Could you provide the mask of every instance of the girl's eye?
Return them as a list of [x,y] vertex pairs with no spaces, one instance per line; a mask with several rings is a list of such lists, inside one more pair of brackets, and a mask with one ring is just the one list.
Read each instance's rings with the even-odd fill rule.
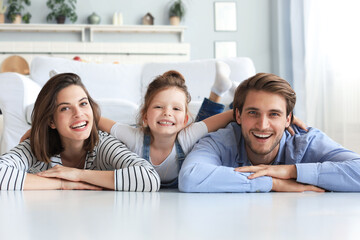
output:
[[182,108],[174,107],[173,110],[178,111],[182,110],[180,109]]
[[62,111],[60,112],[68,110],[70,108],[68,107],[63,107],[59,110]]
[[80,104],[81,106],[85,106],[88,105],[88,102],[81,102]]
[[161,108],[161,106],[154,106],[154,108]]

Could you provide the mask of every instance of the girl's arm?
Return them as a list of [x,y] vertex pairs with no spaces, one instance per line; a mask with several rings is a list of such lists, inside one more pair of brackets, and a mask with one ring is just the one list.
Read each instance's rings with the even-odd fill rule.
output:
[[[295,116],[294,116],[292,124],[293,124],[297,126],[306,131],[308,131],[307,128],[306,124],[301,120],[299,119]],[[291,124],[287,129],[289,133],[293,136],[295,133],[294,129],[291,126]]]
[[212,132],[224,127],[233,120],[233,110],[228,110],[224,112],[210,117],[203,120],[202,120],[206,125],[208,129],[208,132]]
[[99,129],[108,133],[110,133],[111,129],[116,122],[110,119],[109,119],[102,117],[101,117],[99,121],[98,126]]

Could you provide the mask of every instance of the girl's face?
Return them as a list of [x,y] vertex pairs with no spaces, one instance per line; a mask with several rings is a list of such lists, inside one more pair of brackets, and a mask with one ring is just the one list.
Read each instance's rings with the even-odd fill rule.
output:
[[93,112],[91,106],[89,102],[86,94],[83,89],[79,86],[75,85],[70,85],[59,92],[57,96],[56,103],[56,107],[55,111],[53,115],[53,120],[50,124],[50,127],[57,130],[60,136],[62,142],[64,146],[68,143],[82,142],[87,139],[90,135],[93,124]]
[[149,126],[151,132],[154,136],[158,135],[167,136],[172,136],[177,134],[181,130],[185,127],[188,121],[188,116],[186,110],[186,97],[184,92],[175,87],[171,87],[163,90],[158,93],[154,97],[151,102],[144,118],[144,123]]

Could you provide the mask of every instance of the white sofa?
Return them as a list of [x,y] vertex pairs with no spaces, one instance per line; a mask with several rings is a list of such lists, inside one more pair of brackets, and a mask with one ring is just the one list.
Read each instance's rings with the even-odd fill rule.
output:
[[[3,116],[3,130],[1,138],[0,153],[4,153],[16,145],[24,132],[31,127],[31,114],[34,102],[41,88],[49,78],[49,71],[55,69],[58,73],[67,72],[72,72],[76,73],[80,76],[92,97],[99,103],[103,116],[123,123],[134,124],[138,108],[141,102],[147,86],[149,82],[162,73],[169,70],[177,70],[184,75],[192,100],[190,106],[190,110],[195,117],[204,97],[208,97],[215,75],[215,60],[211,59],[172,63],[121,64],[109,64],[87,63],[79,62],[61,58],[43,57],[37,57],[32,60],[30,68],[30,76],[26,76],[15,73],[0,73],[0,106]],[[255,69],[252,60],[248,58],[232,58],[230,59],[223,59],[231,68],[231,79],[239,82],[255,74]],[[232,100],[230,96],[225,95],[222,99],[222,103],[228,103]]]

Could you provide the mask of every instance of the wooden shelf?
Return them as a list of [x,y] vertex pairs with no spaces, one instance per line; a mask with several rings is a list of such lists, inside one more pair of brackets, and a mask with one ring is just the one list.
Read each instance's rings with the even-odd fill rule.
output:
[[85,41],[85,30],[87,25],[70,25],[50,24],[0,24],[0,32],[12,31],[17,32],[77,32],[81,33],[81,37],[82,41]]
[[73,24],[0,24],[0,32],[12,31],[21,32],[79,32],[81,35],[81,39],[83,43],[85,40],[85,30],[89,29],[90,33],[90,42],[93,42],[94,37],[94,33],[99,32],[129,33],[162,33],[179,34],[179,41],[183,43],[183,34],[186,28],[185,26],[159,25],[119,25],[121,26],[113,25],[89,25],[81,24],[77,25]]
[[89,26],[90,32],[90,42],[94,41],[93,40],[93,33],[98,32],[107,32],[128,33],[170,33],[179,34],[179,41],[183,43],[183,34],[186,27],[182,26],[162,25],[123,25],[119,26],[113,25],[91,25]]

